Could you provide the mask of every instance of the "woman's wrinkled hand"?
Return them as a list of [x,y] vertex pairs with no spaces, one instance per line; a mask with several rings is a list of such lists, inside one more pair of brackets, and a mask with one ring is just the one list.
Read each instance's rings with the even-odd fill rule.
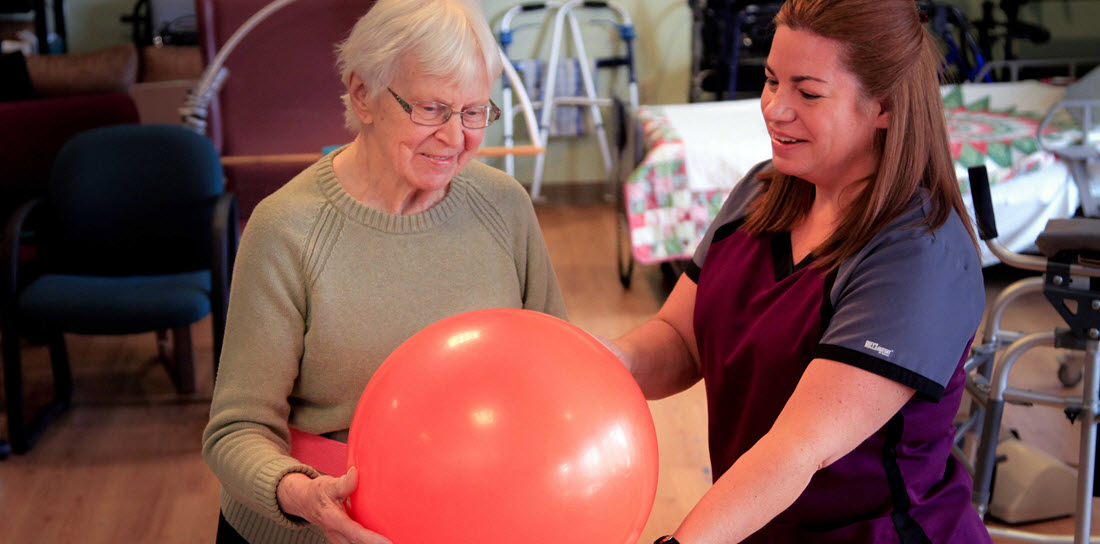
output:
[[345,475],[338,478],[325,475],[313,478],[301,473],[290,473],[283,477],[277,488],[277,498],[281,509],[287,514],[303,518],[321,529],[331,544],[392,544],[388,539],[366,529],[348,516],[345,507],[345,501],[358,486],[358,471],[352,466]]

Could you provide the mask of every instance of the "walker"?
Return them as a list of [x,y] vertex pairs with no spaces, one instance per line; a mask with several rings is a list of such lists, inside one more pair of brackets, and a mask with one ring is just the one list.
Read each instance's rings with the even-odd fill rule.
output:
[[[999,243],[989,190],[988,177],[984,167],[970,168],[970,182],[980,236],[996,256],[1011,267],[1042,272],[1043,276],[1019,280],[1002,291],[990,310],[980,343],[974,346],[965,366],[967,373],[966,389],[974,399],[969,418],[958,426],[956,437],[956,446],[964,444],[966,434],[974,431],[979,437],[971,468],[974,476],[973,505],[983,517],[989,512],[994,469],[998,462],[998,438],[1005,403],[1038,404],[1063,408],[1072,419],[1080,419],[1081,435],[1076,483],[1074,536],[1052,536],[1011,529],[989,528],[990,535],[1020,541],[1081,544],[1089,542],[1094,486],[1094,473],[1100,382],[1100,218],[1078,218],[1051,220],[1036,242],[1044,257],[1017,254]],[[1008,386],[1009,374],[1020,355],[1034,348],[1050,346],[1084,352],[1083,394],[1054,394]],[[1006,308],[1023,295],[1042,292],[1064,320],[1068,328],[1029,333],[1001,330],[1001,320]],[[969,464],[970,458],[957,446],[955,455]]]
[[[622,53],[617,56],[596,58],[594,64],[595,69],[626,69],[628,77],[628,95],[631,108],[638,109],[638,93],[633,51],[634,28],[628,12],[615,1],[572,0],[567,2],[531,2],[514,6],[505,12],[500,23],[500,45],[506,59],[517,30],[541,26],[534,23],[514,25],[513,20],[521,14],[555,10],[552,31],[551,49],[542,80],[542,92],[531,105],[541,109],[538,124],[538,142],[544,142],[548,140],[555,110],[561,105],[584,106],[593,125],[607,175],[612,177],[615,166],[600,108],[613,106],[614,97],[599,98],[593,71],[593,64],[588,55],[582,35],[582,23],[573,11],[580,9],[595,15],[584,22],[590,25],[611,25],[618,29],[618,37],[622,44]],[[577,96],[556,96],[557,73],[561,61],[564,26],[568,25],[585,93]],[[513,106],[509,90],[524,85],[514,79],[504,82],[503,113],[504,149],[514,148]],[[533,200],[540,197],[541,183],[545,165],[545,153],[536,155],[530,193]],[[505,158],[505,171],[511,175],[515,174],[514,158],[508,154]],[[542,74],[526,74],[530,77],[540,77]],[[612,19],[601,19],[597,16],[610,16]],[[528,131],[533,126],[528,119]],[[509,60],[506,64],[512,65],[515,61]]]

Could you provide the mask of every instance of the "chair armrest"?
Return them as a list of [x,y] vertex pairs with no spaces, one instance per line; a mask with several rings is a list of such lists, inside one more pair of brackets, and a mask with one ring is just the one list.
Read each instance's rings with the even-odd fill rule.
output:
[[15,303],[16,294],[18,290],[21,240],[25,224],[32,211],[41,203],[41,198],[32,198],[17,207],[10,217],[6,225],[2,248],[4,261],[3,276],[3,291],[0,295],[4,309],[9,308]]
[[214,353],[214,371],[217,372],[227,315],[229,294],[235,257],[238,245],[239,229],[239,212],[236,194],[229,192],[225,192],[218,196],[214,204],[212,232],[212,246],[213,250],[211,288]]
[[216,269],[224,271],[226,275],[224,279],[227,287],[232,275],[233,264],[237,248],[239,235],[239,211],[237,198],[235,194],[230,192],[225,192],[217,197],[214,207],[212,231],[213,235],[212,248],[214,252],[212,263]]

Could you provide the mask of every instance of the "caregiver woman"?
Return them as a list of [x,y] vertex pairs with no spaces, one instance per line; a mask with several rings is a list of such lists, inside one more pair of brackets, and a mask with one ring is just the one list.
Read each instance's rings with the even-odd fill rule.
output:
[[709,447],[715,483],[672,534],[657,541],[687,544],[772,543],[987,543],[991,541],[970,501],[972,485],[967,471],[952,456],[953,422],[964,387],[963,362],[985,306],[977,245],[952,166],[937,73],[943,61],[912,0],[787,0],[778,15],[760,104],[772,144],[772,159],[757,166],[734,189],[657,317],[613,343],[648,398],[665,398],[704,379],[708,401]]

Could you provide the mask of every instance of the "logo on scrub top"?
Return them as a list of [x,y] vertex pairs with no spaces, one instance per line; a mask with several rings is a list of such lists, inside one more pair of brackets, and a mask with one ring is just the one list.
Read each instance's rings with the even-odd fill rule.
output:
[[895,350],[885,348],[876,342],[870,341],[868,339],[865,343],[865,347],[874,351],[884,357],[890,357]]

